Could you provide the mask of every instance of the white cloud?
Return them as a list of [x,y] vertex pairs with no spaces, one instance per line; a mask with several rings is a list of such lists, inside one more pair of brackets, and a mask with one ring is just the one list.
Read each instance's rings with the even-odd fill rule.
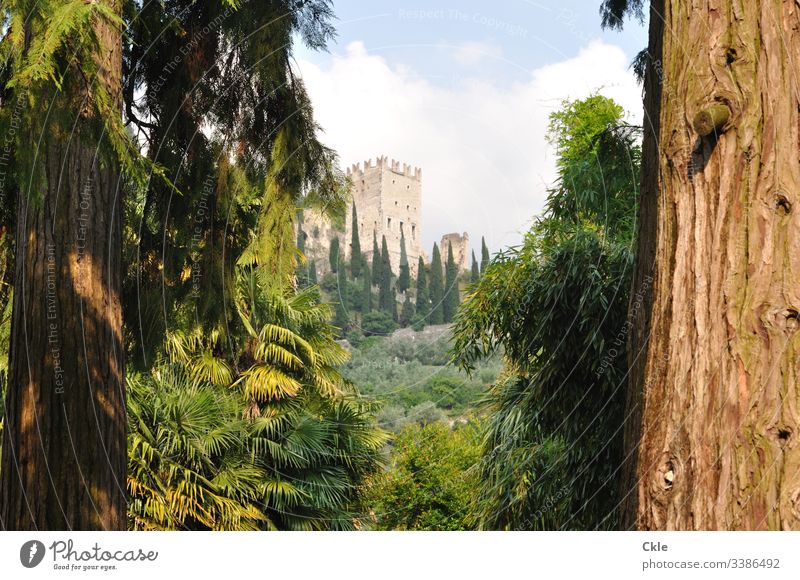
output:
[[627,57],[619,47],[594,40],[574,57],[533,70],[525,80],[506,87],[468,79],[453,87],[437,86],[407,68],[391,67],[383,57],[369,54],[361,42],[353,42],[324,69],[304,60],[298,63],[315,107],[316,118],[325,130],[324,141],[338,151],[345,166],[384,154],[423,169],[423,238],[428,248],[446,232],[469,231],[474,248],[484,234],[492,251],[519,241],[533,216],[542,210],[546,188],[555,178],[553,151],[544,139],[550,113],[558,109],[563,98],[582,98],[598,90],[620,103],[637,123],[641,117],[640,91],[628,68]]
[[452,58],[455,62],[464,67],[473,67],[478,65],[488,59],[494,59],[502,57],[503,51],[499,46],[488,43],[480,42],[466,42],[453,48]]

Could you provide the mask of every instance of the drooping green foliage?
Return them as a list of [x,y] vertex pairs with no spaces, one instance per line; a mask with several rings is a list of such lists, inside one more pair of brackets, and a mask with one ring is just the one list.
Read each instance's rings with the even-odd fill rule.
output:
[[[39,147],[30,147],[34,140],[41,146],[47,145],[50,138],[72,132],[72,139],[89,138],[100,145],[97,150],[98,158],[122,168],[130,179],[140,186],[152,177],[167,183],[162,166],[151,163],[143,156],[119,113],[118,95],[112,93],[117,82],[86,82],[103,76],[102,63],[96,56],[103,28],[122,29],[126,25],[119,13],[119,5],[107,0],[88,2],[81,0],[44,0],[33,3],[17,0],[3,0],[0,4],[3,20],[0,44],[0,59],[2,63],[3,105],[0,109],[0,130],[5,137],[6,153],[12,153],[13,163],[4,179],[3,190],[12,183],[38,204],[47,179]],[[88,122],[76,124],[76,114]]]
[[623,108],[601,95],[594,95],[585,99],[564,104],[563,108],[551,115],[548,137],[549,142],[554,145],[558,154],[557,164],[559,183],[548,196],[545,213],[555,221],[579,223],[587,221],[597,224],[615,236],[630,232],[635,215],[630,212],[636,201],[637,189],[631,186],[631,174],[637,171],[638,151],[632,151],[639,129],[623,123]]
[[410,269],[406,249],[404,233],[401,230],[400,249],[399,273],[397,281],[397,288],[399,292],[405,294],[410,287],[411,282]]
[[[337,331],[330,323],[334,308],[320,303],[314,264],[309,265],[306,284],[294,287],[295,273],[303,273],[297,219],[298,209],[317,209],[339,224],[346,210],[347,190],[334,153],[320,143],[308,95],[293,67],[292,54],[298,41],[313,49],[322,49],[333,35],[331,2],[324,0],[235,3],[180,1],[162,3],[125,3],[124,116],[151,167],[166,167],[175,186],[158,179],[132,188],[125,200],[125,272],[123,302],[130,347],[143,387],[131,399],[141,420],[131,425],[131,436],[149,442],[151,449],[131,469],[131,520],[137,528],[158,529],[335,529],[359,527],[360,491],[364,478],[378,468],[385,436],[373,426],[374,411],[336,371],[347,355],[334,341]],[[338,250],[331,264],[336,271],[344,272]],[[162,370],[178,377],[164,383]],[[237,432],[235,445],[225,432]],[[251,487],[248,469],[257,471]]]
[[297,265],[295,230],[298,207],[319,209],[332,216],[341,214],[346,208],[346,181],[338,168],[335,153],[321,143],[306,89],[293,68],[292,54],[298,41],[313,49],[322,49],[333,36],[331,3],[327,0],[259,2],[200,2],[177,0],[170,2],[124,3],[124,16],[127,27],[123,49],[123,104],[125,120],[150,163],[166,169],[175,190],[162,180],[151,179],[124,199],[126,276],[123,282],[123,312],[131,341],[132,363],[143,368],[166,332],[198,320],[209,334],[230,332],[233,319],[225,292],[233,287],[237,261],[256,262],[272,271],[271,283],[281,287],[294,276]]
[[430,298],[430,313],[428,317],[428,323],[434,325],[444,323],[444,286],[443,271],[440,251],[438,245],[434,243],[430,268],[429,294]]
[[357,211],[355,203],[353,203],[352,210],[352,225],[351,254],[350,264],[352,279],[354,280],[359,278],[361,274],[363,263],[362,253],[361,249]]
[[458,268],[454,260],[451,242],[448,242],[448,248],[447,259],[445,269],[445,294],[443,300],[443,310],[444,322],[448,323],[452,322],[457,311],[460,302],[458,278]]
[[636,18],[640,23],[644,21],[644,0],[603,0],[601,4],[600,11],[603,27],[613,29],[622,29],[625,17],[632,16]]
[[471,256],[471,271],[470,282],[476,282],[480,276],[480,272],[478,263],[475,256],[474,249]]
[[[489,415],[481,462],[481,499],[477,513],[479,527],[490,529],[614,529],[618,502],[615,472],[621,460],[625,376],[628,292],[633,258],[631,248],[640,152],[633,132],[618,129],[622,112],[609,100],[598,96],[567,104],[552,117],[550,138],[573,156],[559,159],[559,180],[549,192],[546,212],[526,236],[522,245],[497,254],[461,306],[456,322],[454,356],[465,369],[501,348],[506,358],[506,375],[494,385],[485,403]],[[600,175],[616,187],[602,195],[589,195],[582,188],[587,183],[596,183]],[[627,163],[617,162],[626,150]]]

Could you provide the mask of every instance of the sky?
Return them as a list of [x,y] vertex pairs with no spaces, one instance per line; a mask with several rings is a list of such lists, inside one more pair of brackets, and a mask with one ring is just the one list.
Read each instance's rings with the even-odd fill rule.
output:
[[646,46],[646,29],[636,21],[627,22],[623,32],[600,30],[599,0],[504,0],[496,2],[460,0],[412,2],[381,0],[335,0],[337,38],[325,52],[314,52],[297,45],[296,66],[309,91],[324,142],[338,151],[343,168],[382,155],[422,168],[423,241],[428,251],[447,232],[468,232],[474,249],[479,250],[482,235],[493,252],[518,242],[544,204],[547,188],[555,179],[555,155],[546,138],[549,113],[559,109],[563,99],[583,98],[596,92],[615,99],[628,113],[629,122],[641,123],[641,92],[628,66],[637,52]]

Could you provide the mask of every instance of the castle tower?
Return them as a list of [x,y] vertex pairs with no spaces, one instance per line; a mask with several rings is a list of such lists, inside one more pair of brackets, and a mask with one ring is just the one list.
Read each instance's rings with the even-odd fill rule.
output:
[[465,231],[463,234],[453,233],[446,234],[441,238],[440,249],[443,263],[447,260],[448,243],[452,245],[454,261],[460,271],[470,270],[471,266],[471,257],[469,239],[469,234]]
[[[373,161],[369,160],[348,168],[347,173],[353,184],[352,193],[358,216],[359,237],[362,251],[371,261],[373,237],[375,233],[379,246],[385,234],[394,276],[399,274],[401,233],[405,236],[406,251],[412,277],[416,276],[417,262],[421,252],[421,170],[382,156]],[[346,215],[345,237],[343,241],[347,259],[351,261],[352,213],[349,209]]]

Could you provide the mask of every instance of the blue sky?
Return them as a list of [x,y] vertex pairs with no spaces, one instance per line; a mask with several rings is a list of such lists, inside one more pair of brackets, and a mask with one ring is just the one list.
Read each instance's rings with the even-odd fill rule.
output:
[[324,140],[339,151],[344,166],[383,154],[423,168],[423,237],[427,247],[450,231],[468,231],[475,247],[483,234],[493,249],[518,242],[534,215],[541,210],[548,184],[554,180],[554,155],[545,139],[547,118],[564,98],[581,98],[596,91],[616,99],[636,122],[641,117],[640,92],[627,67],[634,55],[646,45],[646,29],[635,21],[628,22],[623,32],[600,30],[599,1],[576,0],[550,1],[505,0],[498,2],[463,0],[414,2],[342,0],[335,2],[338,37],[326,53],[315,53],[299,47],[296,53],[299,70],[306,81],[318,119],[325,130]]

